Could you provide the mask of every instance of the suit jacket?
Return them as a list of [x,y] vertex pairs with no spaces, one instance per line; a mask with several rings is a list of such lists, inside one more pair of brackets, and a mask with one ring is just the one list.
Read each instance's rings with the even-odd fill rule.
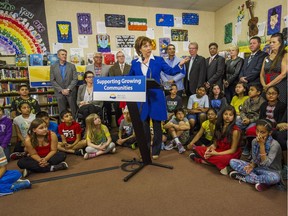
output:
[[262,51],[258,51],[252,59],[248,65],[248,60],[250,56],[246,58],[245,58],[243,66],[239,76],[239,80],[242,77],[246,77],[247,82],[248,80],[248,86],[250,82],[251,83],[255,83],[260,84],[260,73],[262,66],[262,64],[264,59],[268,54]]
[[214,58],[210,64],[209,63],[210,56],[209,58],[206,58],[206,68],[207,66],[206,81],[210,84],[211,88],[213,84],[218,84],[221,89],[223,88],[223,86],[222,82],[224,74],[225,68],[225,59],[217,54]]
[[[107,77],[109,73],[109,70],[110,66],[103,64],[102,63],[101,70],[101,75],[99,76],[103,77]],[[87,65],[86,68],[86,72],[88,71],[92,71],[94,74],[95,76],[95,68],[94,64],[90,65]]]
[[65,78],[63,81],[61,74],[59,65],[59,61],[50,66],[50,79],[51,83],[55,90],[55,94],[57,95],[58,94],[64,89],[69,89],[73,92],[70,93],[76,93],[77,89],[75,88],[78,81],[78,77],[75,65],[71,63],[67,62],[66,63]]
[[[139,109],[141,114],[141,118],[143,121],[150,117],[154,120],[162,121],[167,119],[167,111],[165,98],[164,93],[162,89],[148,89],[146,93],[146,102],[138,103]],[[173,69],[166,63],[162,57],[153,56],[156,59],[150,59],[149,66],[147,73],[147,77],[155,79],[160,84],[160,74],[162,70],[165,74],[174,75],[180,72],[185,74],[184,67],[180,68],[177,64]],[[132,62],[131,69],[128,75],[131,76],[143,76],[141,68],[141,60],[135,58]]]
[[[77,106],[79,107],[80,102],[84,100],[84,97],[86,90],[87,85],[85,84],[81,85],[80,85],[78,89],[77,98]],[[101,101],[92,101],[91,103],[95,105],[97,105],[101,107],[103,106],[103,102]]]
[[[189,66],[191,59],[190,61],[185,63],[186,73],[186,75],[184,79],[184,84],[186,92],[190,92],[188,95],[196,94],[196,90],[199,86],[203,86],[206,76],[206,69],[205,58],[201,56],[197,55],[196,55],[194,60],[190,71],[190,76],[188,70],[189,70]],[[189,74],[189,78],[188,76]]]
[[121,71],[119,62],[116,62],[114,65],[109,68],[109,76],[118,76],[127,75],[129,72],[131,68],[131,66],[125,63],[124,66],[123,75]]

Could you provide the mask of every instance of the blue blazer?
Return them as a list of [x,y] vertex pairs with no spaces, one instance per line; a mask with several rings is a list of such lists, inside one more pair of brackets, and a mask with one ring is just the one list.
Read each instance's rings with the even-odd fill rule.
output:
[[[162,89],[147,89],[146,102],[138,103],[138,105],[142,121],[146,120],[149,117],[154,120],[163,121],[167,119],[167,112],[165,98],[164,93]],[[185,74],[184,64],[182,69],[177,65],[172,68],[168,65],[162,57],[153,56],[156,59],[150,59],[149,67],[147,71],[147,78],[151,78],[155,79],[160,84],[160,75],[161,71],[169,75],[174,75],[180,72],[183,74]],[[138,59],[134,59],[128,76],[143,76],[141,68],[141,62],[138,61]]]

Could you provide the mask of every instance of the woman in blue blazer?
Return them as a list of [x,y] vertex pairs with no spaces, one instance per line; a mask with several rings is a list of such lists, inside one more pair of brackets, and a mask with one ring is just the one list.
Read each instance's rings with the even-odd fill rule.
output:
[[[174,75],[180,72],[185,74],[185,70],[183,66],[185,62],[189,61],[189,57],[182,60],[179,64],[172,68],[168,65],[162,57],[157,57],[152,54],[152,42],[150,38],[143,36],[141,36],[136,39],[135,45],[135,49],[140,58],[132,60],[132,65],[128,76],[145,76],[148,78],[152,78],[160,84],[160,75],[161,71],[169,75]],[[146,102],[138,104],[140,112],[141,118],[144,124],[144,129],[148,139],[148,145],[150,149],[150,137],[151,137],[149,124],[151,118],[153,122],[154,136],[153,140],[152,155],[152,159],[157,159],[160,153],[162,140],[162,136],[161,121],[167,120],[167,114],[165,98],[164,93],[162,89],[148,89],[146,96]]]

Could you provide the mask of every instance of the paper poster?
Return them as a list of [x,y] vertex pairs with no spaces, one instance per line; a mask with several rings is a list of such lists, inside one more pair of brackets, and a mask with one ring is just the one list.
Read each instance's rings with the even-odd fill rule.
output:
[[280,32],[281,21],[281,17],[282,5],[278,5],[280,6],[277,6],[268,10],[268,14],[267,31],[267,35],[271,35],[275,33]]
[[182,28],[183,24],[182,26],[182,17],[174,17],[174,26],[178,28]]
[[261,22],[263,23],[259,23],[257,24],[258,28],[258,36],[262,37],[263,36],[265,35],[266,23],[267,22]]
[[78,29],[78,33],[81,34],[92,34],[92,29],[91,18],[91,14],[89,13],[77,13]]
[[81,65],[82,60],[84,56],[83,48],[70,48],[70,59],[71,63],[72,63],[76,65]]
[[225,25],[225,29],[224,42],[226,44],[231,43],[233,39],[232,38],[232,23],[229,23]]
[[188,51],[188,49],[190,41],[184,41],[183,44],[183,51]]
[[171,14],[156,14],[156,25],[159,26],[168,26],[173,27],[174,25],[174,16]]
[[156,41],[155,39],[151,39],[152,43],[151,46],[152,44],[152,50],[156,50],[157,46]]
[[91,65],[94,64],[94,58],[93,60],[94,53],[87,53],[87,65]]
[[78,38],[78,47],[83,48],[88,48],[88,37],[85,35],[79,35]]
[[163,27],[163,37],[167,37],[171,38],[171,27]]
[[111,51],[110,44],[110,36],[106,34],[97,34],[96,37],[97,47],[97,51],[100,52],[109,52]]
[[97,28],[97,33],[100,34],[106,34],[107,33],[105,25],[105,22],[96,22]]
[[63,49],[63,44],[61,43],[54,43],[52,44],[53,48],[53,53],[56,54],[59,49]]
[[128,18],[128,30],[141,31],[146,31],[147,29],[147,19],[145,18]]
[[171,37],[172,41],[188,41],[188,30],[180,29],[171,29]]
[[105,14],[105,26],[108,27],[114,27],[125,28],[126,25],[125,20],[125,15],[111,14]]
[[167,47],[170,43],[170,38],[159,38],[159,52],[161,57],[166,57],[168,56],[167,51]]
[[242,29],[242,22],[239,22],[235,24],[235,35],[241,35]]
[[239,5],[238,7],[237,22],[242,22],[243,18],[244,20],[245,14],[245,5],[243,4]]
[[146,32],[146,36],[151,39],[155,39],[154,30],[154,28],[148,28]]
[[199,15],[196,13],[182,13],[182,21],[184,25],[198,25],[199,23]]
[[133,35],[116,35],[116,44],[117,48],[133,48],[134,46],[135,40],[135,36]]
[[65,21],[58,21],[56,22],[57,34],[58,42],[61,43],[72,43],[72,29],[71,22]]

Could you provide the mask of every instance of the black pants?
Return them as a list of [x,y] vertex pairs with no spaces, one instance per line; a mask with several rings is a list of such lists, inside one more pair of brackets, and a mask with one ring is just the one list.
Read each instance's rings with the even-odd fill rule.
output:
[[20,159],[17,164],[19,168],[29,170],[33,172],[38,172],[40,173],[49,172],[51,168],[51,165],[56,165],[66,160],[66,154],[63,152],[57,152],[56,154],[51,157],[48,161],[49,165],[45,167],[40,167],[38,162],[32,158],[30,157],[25,157]]
[[[153,120],[153,129],[154,133],[152,151],[152,155],[159,155],[161,150],[162,136],[162,134],[161,121]],[[150,118],[147,119],[147,120],[143,122],[144,129],[146,138],[148,143],[147,144],[149,149],[150,149],[151,141],[150,121]]]
[[100,106],[96,106],[92,104],[88,104],[81,106],[79,109],[78,114],[78,116],[79,118],[81,114],[81,119],[83,122],[85,126],[85,120],[90,114],[95,113],[101,118],[102,116],[102,108]]

